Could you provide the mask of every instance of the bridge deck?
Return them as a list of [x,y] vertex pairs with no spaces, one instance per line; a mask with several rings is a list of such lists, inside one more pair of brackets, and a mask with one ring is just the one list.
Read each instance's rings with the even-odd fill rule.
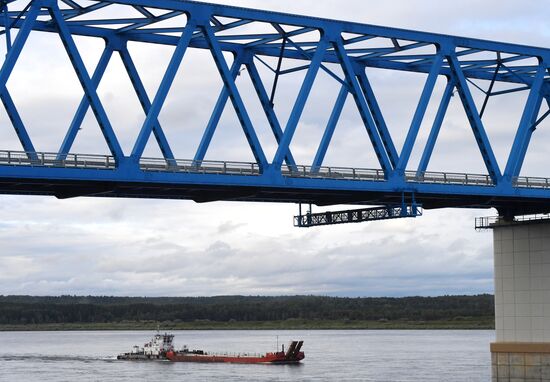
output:
[[[343,204],[361,204],[374,205],[400,202],[401,194],[394,191],[399,179],[386,180],[381,169],[373,169],[322,166],[317,168],[302,165],[284,166],[278,174],[262,173],[257,163],[250,162],[174,160],[158,158],[141,158],[138,165],[132,165],[129,157],[127,165],[117,166],[115,159],[108,155],[71,154],[61,157],[57,153],[10,151],[0,151],[0,192],[15,194],[29,194],[52,195],[62,198],[85,196],[191,199],[200,202],[223,200],[234,200],[313,203],[320,205]],[[414,193],[416,200],[427,208],[454,207],[505,207],[544,212],[550,201],[544,197],[550,188],[550,180],[546,178],[518,177],[513,179],[509,192],[502,192],[506,188],[499,185],[503,197],[494,197],[495,185],[489,175],[459,173],[406,171],[402,178],[404,183],[401,187],[406,195]]]

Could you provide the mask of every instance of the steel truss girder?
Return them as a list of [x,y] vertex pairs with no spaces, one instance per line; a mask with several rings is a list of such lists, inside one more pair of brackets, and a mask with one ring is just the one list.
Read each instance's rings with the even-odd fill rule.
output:
[[[452,50],[461,49],[458,53],[463,58],[465,66],[471,66],[467,59],[468,55],[486,52],[513,55],[502,59],[478,60],[475,69],[466,67],[468,77],[491,80],[493,69],[501,61],[507,62],[534,57],[549,59],[548,49],[512,44],[414,31],[363,24],[306,17],[187,1],[127,0],[129,1],[101,1],[95,6],[72,12],[64,10],[68,24],[74,34],[106,38],[113,37],[122,37],[128,40],[170,45],[177,45],[178,38],[163,33],[174,31],[167,29],[151,29],[149,25],[165,20],[162,16],[143,18],[139,24],[143,29],[132,29],[124,28],[114,29],[97,27],[103,23],[120,24],[130,23],[129,19],[73,20],[76,16],[115,4],[119,4],[165,10],[169,15],[178,14],[207,14],[238,19],[231,27],[256,22],[300,26],[304,34],[313,30],[318,31],[330,30],[339,33],[363,34],[363,39],[380,38],[418,42],[411,44],[392,48],[382,47],[372,49],[372,54],[362,57],[359,61],[367,66],[429,73],[431,58],[425,58],[426,55],[418,54],[420,60],[409,62],[414,56],[400,58],[404,50],[420,46],[445,47]],[[243,43],[227,42],[230,38],[224,37],[220,44],[223,50],[234,52],[245,49],[252,50],[254,54],[278,57],[281,52],[280,46],[268,43],[276,37],[260,38],[254,42]],[[498,81],[513,82],[532,81],[536,69],[531,65],[533,73],[515,78],[504,70],[498,76]],[[289,46],[283,53],[284,58],[304,59],[303,53]],[[207,48],[207,42],[197,34],[189,46],[200,48]],[[53,31],[52,26],[47,22],[39,22],[33,27],[38,30]],[[329,63],[339,63],[334,52],[328,52],[322,61]],[[10,21],[14,23],[13,27],[19,27],[23,21],[16,19],[17,13],[10,13]],[[359,38],[344,39],[345,46],[355,43]],[[444,75],[451,73],[447,67],[442,67],[440,74]],[[314,48],[318,42],[314,40],[307,43]],[[236,41],[243,36],[238,33],[233,36]],[[224,31],[233,28],[217,28]],[[0,26],[7,22],[0,20]],[[392,52],[401,54],[391,56]]]
[[[203,161],[223,111],[229,101],[234,108],[261,173],[275,185],[285,181],[284,170],[294,170],[298,166],[291,152],[291,144],[318,73],[323,70],[341,87],[311,167],[313,172],[321,167],[348,96],[353,99],[384,174],[385,184],[396,193],[410,189],[404,178],[413,149],[437,80],[444,75],[448,84],[444,93],[417,171],[419,177],[426,171],[454,89],[458,92],[493,185],[492,192],[496,195],[503,195],[513,189],[513,179],[518,176],[534,130],[548,114],[537,120],[543,99],[550,105],[549,49],[315,18],[180,0],[126,0],[89,2],[80,6],[79,1],[33,0],[21,11],[10,10],[5,4],[0,21],[9,51],[0,70],[0,97],[24,150],[31,159],[37,156],[35,147],[7,87],[7,82],[30,32],[35,29],[60,35],[85,94],[57,154],[60,161],[68,155],[87,110],[92,109],[118,168],[139,178],[139,162],[150,136],[154,135],[167,164],[175,163],[176,159],[158,119],[181,62],[190,48],[208,49],[211,53],[223,84],[218,100],[193,160],[199,165]],[[397,151],[365,69],[370,67],[424,73],[427,78],[402,148]],[[146,117],[130,155],[124,154],[96,91],[114,52],[120,55]],[[490,97],[520,91],[530,92],[504,172],[500,170],[481,119]],[[175,46],[174,53],[154,98],[149,99],[127,47],[127,42],[142,42]],[[281,126],[263,78],[256,67],[258,62],[268,66],[266,56],[280,59],[277,68],[270,68],[276,77],[301,70],[305,71],[305,77],[285,127]],[[236,80],[242,66],[246,67],[254,89],[278,146],[273,158],[266,157],[239,91]],[[92,75],[86,71],[74,37],[80,35],[106,39],[106,47]],[[138,12],[138,16],[119,18],[92,17],[97,10],[107,9],[115,3]],[[486,96],[480,113],[472,100],[471,85],[484,92]],[[258,33],[240,32],[239,28],[255,26],[272,28]],[[182,17],[181,26],[163,27],[158,23]],[[299,60],[303,63],[282,70],[281,61],[288,59]],[[509,83],[512,88],[493,92],[494,83]],[[487,91],[476,80],[491,81]],[[227,62],[223,52],[232,52],[233,62]],[[321,180],[311,180],[321,189],[327,184]],[[20,29],[12,42],[11,28]],[[344,73],[343,79],[334,69],[336,65]],[[357,45],[368,41],[379,43],[367,46]],[[86,178],[85,171],[77,174]],[[468,186],[452,185],[458,189]],[[46,174],[51,169],[40,169]]]

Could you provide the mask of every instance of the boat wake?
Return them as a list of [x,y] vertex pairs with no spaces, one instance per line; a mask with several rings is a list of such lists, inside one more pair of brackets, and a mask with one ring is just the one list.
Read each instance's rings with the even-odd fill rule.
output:
[[108,356],[104,357],[98,356],[86,356],[64,355],[54,355],[32,354],[16,355],[9,354],[4,355],[0,355],[0,362],[6,361],[7,362],[26,362],[30,361],[45,362],[81,362],[85,363],[98,362],[112,362],[116,361],[116,357]]

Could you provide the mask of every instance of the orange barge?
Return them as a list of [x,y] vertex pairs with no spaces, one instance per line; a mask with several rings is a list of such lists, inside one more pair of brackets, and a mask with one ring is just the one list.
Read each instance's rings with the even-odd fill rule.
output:
[[251,354],[247,353],[235,354],[222,353],[224,354],[206,352],[201,350],[190,350],[185,347],[181,350],[171,350],[166,353],[166,358],[174,362],[198,362],[211,363],[215,362],[222,363],[231,363],[254,364],[260,363],[269,364],[294,364],[298,363],[305,358],[304,352],[300,351],[304,341],[292,341],[285,353],[284,344],[281,351],[275,352],[270,352],[263,354]]

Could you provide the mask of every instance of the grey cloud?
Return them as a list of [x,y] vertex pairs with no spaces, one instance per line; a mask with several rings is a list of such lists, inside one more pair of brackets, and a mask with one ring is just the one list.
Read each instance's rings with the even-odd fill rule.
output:
[[230,221],[226,221],[218,225],[217,232],[219,234],[225,234],[230,233],[242,227],[246,226],[247,225],[242,223],[240,224]]
[[[418,221],[421,227],[417,228],[395,222],[380,225],[370,224],[353,232],[333,233],[325,230],[301,231],[283,229],[287,216],[283,213],[276,217],[275,229],[286,231],[284,239],[277,234],[266,235],[261,232],[270,228],[265,224],[255,228],[259,234],[251,238],[251,227],[230,242],[226,240],[187,242],[180,234],[161,237],[135,239],[130,231],[123,235],[127,222],[121,221],[110,225],[110,232],[120,231],[118,235],[108,234],[109,239],[102,238],[106,231],[85,225],[76,242],[61,240],[68,248],[60,252],[59,240],[47,240],[48,230],[34,230],[34,242],[40,245],[12,245],[18,252],[15,262],[4,264],[10,274],[22,268],[16,261],[23,261],[24,268],[34,270],[29,274],[21,274],[17,279],[21,281],[20,286],[0,280],[0,288],[7,293],[47,293],[51,294],[71,292],[146,295],[183,295],[250,293],[277,294],[305,293],[359,295],[382,295],[429,294],[446,280],[440,291],[458,291],[464,289],[464,280],[472,280],[472,291],[491,291],[491,283],[483,282],[477,287],[477,280],[491,278],[491,252],[488,244],[478,248],[478,243],[460,246],[442,241],[434,243],[434,233],[420,233],[432,223]],[[466,242],[477,233],[460,230],[457,234]],[[258,209],[273,216],[278,207],[267,205]],[[229,211],[243,208],[237,204],[224,208]],[[442,225],[442,231],[453,228],[451,223]],[[400,226],[409,226],[401,231]],[[445,214],[435,213],[441,218]],[[323,240],[328,235],[331,240]]]

